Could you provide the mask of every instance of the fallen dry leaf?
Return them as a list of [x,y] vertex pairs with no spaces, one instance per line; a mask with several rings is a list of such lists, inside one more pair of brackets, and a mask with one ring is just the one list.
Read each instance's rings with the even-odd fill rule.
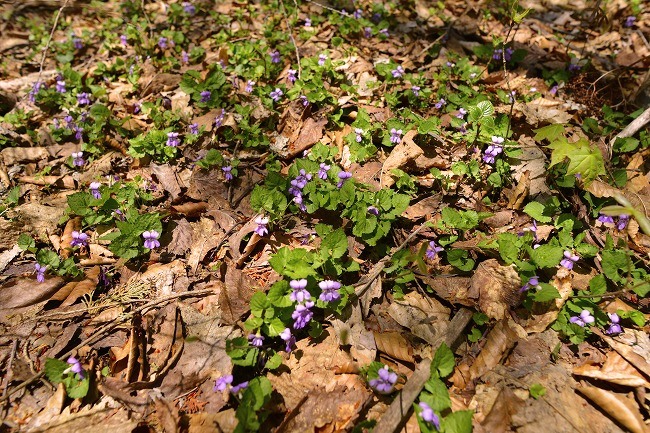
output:
[[638,407],[633,399],[620,394],[605,390],[589,385],[582,381],[581,384],[577,387],[577,391],[581,393],[602,410],[617,421],[632,433],[647,433],[648,431]]
[[412,129],[403,136],[401,142],[395,146],[387,158],[384,162],[382,170],[381,184],[383,188],[388,188],[393,185],[395,181],[391,172],[392,169],[399,168],[414,160],[425,152],[412,140],[417,134],[417,129]]

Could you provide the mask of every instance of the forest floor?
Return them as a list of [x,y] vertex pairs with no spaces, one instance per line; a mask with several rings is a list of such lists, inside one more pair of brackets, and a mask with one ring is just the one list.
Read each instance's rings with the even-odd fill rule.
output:
[[641,0],[557,1],[334,2],[273,0],[265,2],[33,0],[4,4],[0,34],[0,405],[3,431],[184,432],[534,432],[649,432],[650,342],[647,332],[650,284],[650,132],[650,12]]

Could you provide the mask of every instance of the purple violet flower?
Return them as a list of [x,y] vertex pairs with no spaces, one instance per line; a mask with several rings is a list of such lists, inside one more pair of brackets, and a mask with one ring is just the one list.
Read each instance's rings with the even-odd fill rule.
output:
[[254,231],[257,234],[262,237],[268,234],[268,228],[265,226],[269,223],[269,218],[267,217],[258,216],[254,221],[257,225],[258,224]]
[[194,123],[189,125],[189,133],[193,135],[198,135],[199,133],[199,127],[198,123]]
[[324,302],[331,302],[340,299],[340,295],[339,290],[341,287],[341,283],[336,281],[330,280],[327,280],[319,282],[319,286],[322,291],[319,297],[320,300]]
[[550,90],[551,95],[555,96],[556,95],[559,88],[558,85],[554,85]]
[[85,92],[82,92],[77,94],[78,105],[82,106],[84,105],[88,105],[91,103],[89,94]]
[[230,392],[235,395],[239,394],[240,392],[248,387],[249,383],[248,380],[237,385],[232,386]]
[[378,392],[382,394],[387,394],[391,393],[396,382],[398,377],[396,373],[389,370],[388,366],[384,366],[384,367],[378,370],[378,378],[369,381],[369,385]]
[[45,273],[47,269],[47,266],[43,266],[38,263],[35,264],[36,278],[37,282],[41,283],[45,281]]
[[384,28],[379,31],[380,34],[387,38],[389,37],[389,32],[387,28]]
[[290,280],[290,287],[294,290],[290,295],[291,301],[295,302],[302,303],[311,298],[310,293],[306,289],[307,283],[307,279],[302,279],[298,280]]
[[160,236],[160,235],[157,231],[153,230],[149,231],[146,231],[142,233],[142,237],[144,238],[144,247],[150,249],[152,249],[160,247],[160,243],[158,240]]
[[184,49],[181,53],[181,61],[184,65],[185,64],[189,63],[189,56],[188,54]]
[[620,334],[622,332],[622,328],[620,324],[620,317],[615,313],[608,313],[611,322],[612,322],[606,331],[607,334],[612,335]]
[[314,313],[310,310],[314,305],[314,301],[307,301],[303,304],[297,304],[293,313],[292,314],[292,318],[294,320],[293,329],[301,329],[305,327],[312,318]]
[[372,37],[372,28],[370,27],[365,27],[364,30],[364,36],[365,38],[369,38]]
[[402,77],[405,71],[401,65],[398,65],[396,68],[391,71],[393,78],[398,78]]
[[435,414],[433,410],[426,402],[421,402],[417,405],[422,409],[419,415],[422,420],[430,424],[432,424],[437,431],[440,431],[440,421],[439,417]]
[[355,132],[356,135],[355,139],[357,143],[361,143],[363,139],[363,133],[364,133],[363,129],[359,128],[355,128],[354,132]]
[[36,96],[39,92],[43,84],[41,81],[36,81],[33,85],[33,86],[29,93],[29,101],[33,103],[36,101]]
[[301,95],[299,99],[301,100],[303,106],[306,107],[309,105],[309,101],[307,97],[305,95]]
[[412,93],[417,97],[419,96],[419,91],[421,90],[420,86],[413,85],[411,88]]
[[119,38],[122,45],[126,47],[127,45],[128,47],[128,40],[126,35],[122,34]]
[[84,130],[82,127],[78,126],[74,126],[73,130],[75,133],[75,139],[78,140],[82,140],[83,136],[83,134],[82,136]]
[[345,171],[340,171],[337,176],[340,180],[337,185],[337,188],[341,189],[346,180],[352,177],[352,173]]
[[74,357],[70,356],[66,362],[72,366],[70,367],[64,371],[64,373],[71,372],[76,373],[82,380],[84,377],[84,371],[82,367],[80,362]]
[[89,245],[88,244],[88,240],[89,236],[85,233],[76,231],[73,231],[71,235],[73,240],[69,243],[71,247],[79,246],[80,247]]
[[321,66],[325,65],[325,64],[327,60],[327,55],[325,54],[320,54],[318,60],[318,65]]
[[306,27],[310,27],[312,26],[312,22],[310,18],[306,18],[304,22],[304,26]]
[[222,109],[220,113],[215,119],[215,127],[218,128],[222,126],[224,118],[225,118],[225,109]]
[[225,181],[229,181],[233,180],[232,170],[232,166],[231,167],[230,165],[222,167],[223,174],[224,172]]
[[327,174],[331,167],[331,166],[324,163],[320,163],[319,170],[317,175],[320,179],[325,180],[327,179]]
[[79,167],[84,165],[85,164],[85,160],[83,158],[83,152],[81,151],[79,152],[73,152],[71,155],[73,159],[73,165]]
[[183,2],[182,5],[185,13],[191,16],[195,14],[196,13],[196,9],[194,5],[188,2]]
[[436,109],[440,109],[444,106],[446,105],[446,100],[442,98],[440,98],[439,101],[434,104],[434,106]]
[[257,347],[261,347],[263,345],[264,337],[258,334],[249,334],[248,336],[251,346]]
[[81,39],[75,36],[72,37],[72,42],[75,49],[80,50],[83,48],[83,43]]
[[504,141],[503,137],[492,136],[492,144],[487,147],[484,154],[483,159],[484,162],[490,164],[494,164],[496,156],[498,156],[503,150],[502,144]]
[[255,81],[251,80],[248,80],[245,88],[245,92],[250,93],[254,92],[253,91],[253,86],[255,85]]
[[179,134],[176,132],[170,132],[166,134],[168,138],[166,142],[166,145],[172,147],[177,147],[180,143]]
[[570,317],[569,322],[572,323],[576,324],[581,327],[585,327],[588,324],[592,324],[595,320],[594,318],[588,310],[582,310],[579,316],[576,316]]
[[280,333],[280,337],[286,344],[285,350],[288,354],[289,353],[295,348],[296,341],[295,336],[292,335],[291,330],[290,328],[286,328]]
[[160,37],[157,44],[161,49],[166,49],[168,45],[168,39],[165,37]]
[[207,90],[205,90],[200,93],[200,102],[202,103],[206,103],[210,101],[211,97],[211,91]]
[[390,137],[390,142],[394,144],[397,144],[401,142],[402,129],[397,130],[393,127],[390,132],[391,136]]
[[89,189],[92,195],[95,199],[99,199],[101,198],[101,194],[99,191],[100,186],[101,188],[101,183],[99,182],[93,182],[89,185]]
[[428,260],[434,260],[438,253],[444,251],[444,248],[441,247],[437,245],[435,241],[430,241],[426,251],[425,254]]
[[530,278],[527,283],[524,284],[520,290],[520,292],[523,292],[528,290],[531,288],[537,288],[539,285],[539,277],[535,275],[535,276],[530,277]]
[[226,390],[228,386],[232,383],[233,379],[233,375],[225,375],[215,380],[215,384],[213,388],[213,391],[217,392],[218,391],[222,392],[222,391]]
[[373,215],[378,216],[379,214],[379,210],[377,207],[373,206],[368,206],[367,208],[367,212]]
[[356,9],[353,14],[353,18],[358,19],[360,19],[362,16],[363,11],[360,9]]
[[636,17],[634,16],[627,16],[623,25],[628,28],[634,26],[636,19]]
[[276,64],[281,62],[281,56],[279,51],[277,50],[275,50],[269,53],[271,58],[272,63]]
[[598,221],[604,224],[614,224],[614,218],[611,216],[600,214],[596,221]]
[[467,113],[467,112],[464,108],[460,107],[458,113],[454,116],[460,119],[464,119],[464,117]]
[[56,83],[55,88],[56,92],[61,93],[65,93],[66,91],[66,85],[65,81],[61,80],[57,80]]
[[283,95],[283,93],[281,89],[277,88],[275,90],[270,92],[270,96],[273,101],[278,102],[281,98]]
[[296,77],[297,71],[298,70],[289,69],[288,72],[287,79],[290,83],[294,84],[297,79],[297,75]]
[[626,214],[621,214],[619,217],[616,227],[617,229],[621,231],[625,229],[628,226],[629,222],[630,216]]
[[565,257],[560,263],[561,266],[569,270],[573,270],[574,264],[581,258],[577,255],[576,255],[569,251],[565,251],[564,253],[564,257]]

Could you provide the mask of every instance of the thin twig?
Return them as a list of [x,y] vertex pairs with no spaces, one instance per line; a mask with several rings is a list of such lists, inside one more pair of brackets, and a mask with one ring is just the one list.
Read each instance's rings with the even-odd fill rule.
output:
[[[298,78],[300,78],[302,70],[301,69],[301,65],[300,56],[297,44],[293,35],[293,30],[290,23],[288,15],[285,8],[284,2],[281,0],[280,3],[282,10],[283,14],[285,18],[290,38],[294,47],[296,55],[298,68]],[[295,0],[293,0],[297,12],[298,6]]]
[[[14,341],[9,359],[5,376],[5,383],[3,389],[3,396],[6,396],[8,388],[13,376],[12,365],[16,355],[19,340],[17,337]],[[3,409],[4,413],[3,418],[5,418],[8,413],[10,405],[8,399]]]
[[36,82],[39,83],[43,69],[44,63],[45,62],[50,45],[57,27],[60,16],[63,10],[68,4],[69,0],[65,0],[62,6],[59,8],[55,17],[54,23],[48,38],[46,45],[43,50],[39,67],[38,77]]

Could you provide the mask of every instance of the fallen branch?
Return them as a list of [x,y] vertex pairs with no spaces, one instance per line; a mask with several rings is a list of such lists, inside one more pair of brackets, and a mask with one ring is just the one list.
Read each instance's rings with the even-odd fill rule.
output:
[[610,141],[610,149],[612,149],[614,144],[618,138],[625,138],[633,136],[637,132],[649,122],[650,122],[650,107],[648,107],[642,114],[635,119],[629,124]]

